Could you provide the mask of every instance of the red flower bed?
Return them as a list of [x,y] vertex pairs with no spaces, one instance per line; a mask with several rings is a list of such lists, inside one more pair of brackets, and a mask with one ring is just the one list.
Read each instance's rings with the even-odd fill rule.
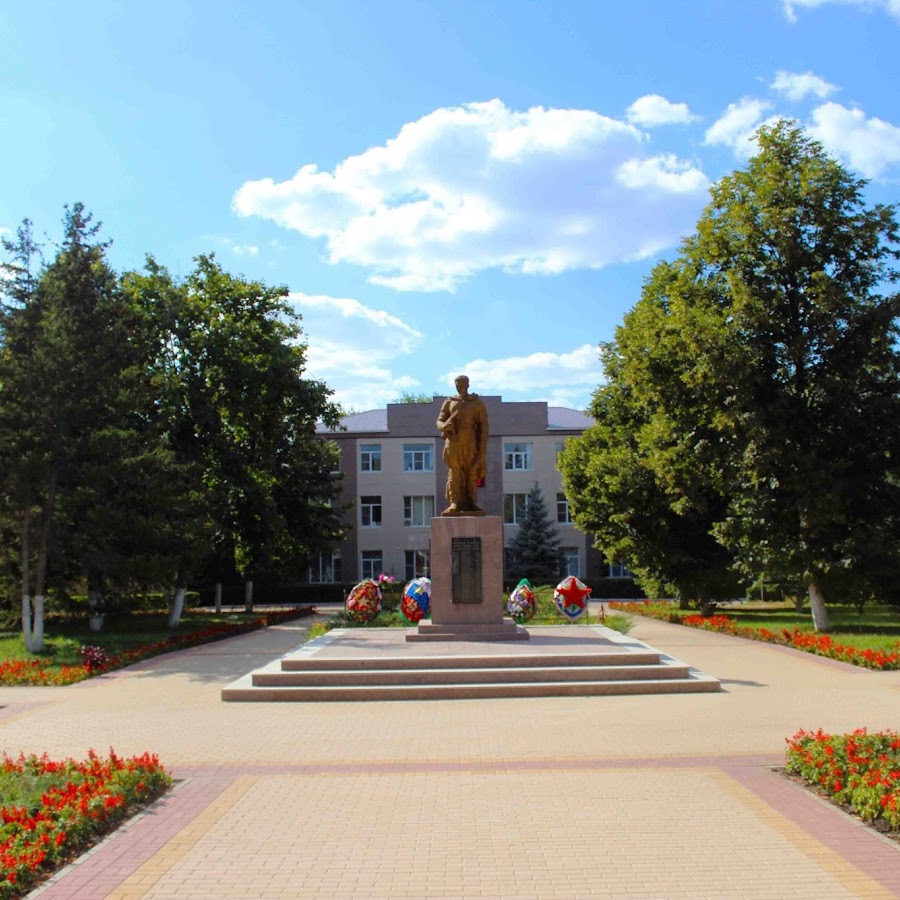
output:
[[791,647],[833,659],[877,670],[900,670],[900,643],[897,650],[886,652],[881,650],[863,649],[837,643],[828,635],[805,632],[796,629],[783,629],[777,632],[764,628],[740,625],[731,617],[721,614],[706,616],[695,614],[682,614],[670,604],[651,601],[617,602],[609,602],[610,608],[620,611],[659,619],[673,623]]
[[136,810],[141,805],[161,795],[171,784],[171,779],[154,755],[146,754],[128,759],[118,758],[111,748],[109,758],[101,759],[91,750],[86,761],[51,761],[46,755],[11,758],[4,754],[0,763],[1,778],[6,782],[18,779],[39,786],[40,796],[28,805],[3,805],[0,812],[0,898],[20,897],[42,877],[48,875]]
[[41,660],[7,660],[0,662],[0,685],[62,686],[78,682],[110,670],[121,668],[160,654],[203,644],[311,614],[314,607],[307,606],[267,612],[253,618],[238,622],[211,625],[186,634],[174,634],[161,641],[140,645],[129,650],[107,656],[106,666],[97,664],[98,657],[91,657],[86,664],[51,667]]
[[869,734],[863,727],[848,735],[828,735],[820,729],[814,733],[801,730],[787,741],[786,770],[827,795],[835,802],[847,807],[865,821],[878,825],[882,823],[893,832],[900,832],[900,735],[891,731]]

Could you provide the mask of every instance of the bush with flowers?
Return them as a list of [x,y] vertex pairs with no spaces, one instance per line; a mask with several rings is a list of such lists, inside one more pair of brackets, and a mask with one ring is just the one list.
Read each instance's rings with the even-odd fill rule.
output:
[[54,666],[41,659],[20,660],[10,659],[0,661],[0,686],[60,686],[67,685],[165,653],[191,647],[234,636],[313,613],[314,607],[294,607],[287,609],[265,612],[237,622],[217,623],[183,634],[173,634],[162,640],[139,645],[116,653],[108,653],[101,647],[81,647],[82,664]]
[[108,759],[103,759],[91,750],[86,761],[52,761],[45,755],[11,757],[3,755],[0,765],[0,899],[23,896],[41,879],[66,862],[143,805],[159,797],[173,782],[155,755],[147,754],[126,759],[118,757],[111,747]]
[[663,620],[672,623],[790,647],[832,659],[876,670],[900,670],[900,642],[893,651],[854,647],[836,642],[830,635],[805,632],[797,628],[774,631],[767,628],[741,625],[731,617],[721,614],[706,616],[682,613],[670,603],[649,601],[613,602],[609,603],[610,608],[624,612]]
[[792,738],[786,740],[786,772],[804,781],[866,821],[890,831],[900,839],[900,734],[889,731],[869,734],[863,727],[848,735],[830,735],[820,729],[815,732],[798,731]]

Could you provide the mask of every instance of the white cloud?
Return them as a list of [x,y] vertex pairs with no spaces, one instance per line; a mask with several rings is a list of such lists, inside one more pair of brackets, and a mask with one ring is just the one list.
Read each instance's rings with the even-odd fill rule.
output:
[[676,124],[685,124],[698,119],[690,111],[687,103],[673,103],[661,95],[655,94],[648,94],[637,99],[626,111],[626,119],[633,124],[650,127],[655,125]]
[[771,86],[773,90],[784,95],[788,100],[799,101],[808,96],[813,96],[823,99],[838,89],[833,85],[811,72],[801,73],[793,73],[781,70],[777,72],[775,79]]
[[790,22],[797,22],[796,8],[813,8],[830,4],[837,5],[854,6],[859,7],[867,11],[882,10],[900,20],[900,0],[783,0],[783,7],[785,15]]
[[696,193],[708,189],[709,181],[702,172],[690,164],[671,154],[667,154],[641,160],[630,160],[622,164],[616,174],[616,178],[627,187],[637,190],[644,188],[660,189],[672,194],[683,193]]
[[807,130],[811,135],[822,142],[826,149],[867,178],[878,178],[888,166],[900,162],[900,128],[875,117],[867,118],[861,110],[847,108],[834,102],[827,102],[813,110],[812,123]]
[[259,252],[258,246],[250,245],[233,244],[231,247],[232,252],[238,255],[245,256],[256,256]]
[[730,104],[722,115],[705,133],[705,143],[710,145],[719,144],[730,146],[738,157],[748,158],[757,147],[752,137],[763,122],[766,113],[773,105],[767,101],[746,97],[735,103]]
[[424,337],[421,333],[397,317],[385,311],[371,308],[352,298],[341,298],[292,292],[288,297],[302,317],[302,326],[308,340],[307,375],[326,382],[335,392],[334,399],[346,407],[359,411],[382,407],[405,391],[414,391],[420,386],[417,379],[408,375],[396,374],[394,368],[398,359],[413,352]]
[[[674,243],[691,228],[706,197],[706,178],[699,169],[670,155],[647,160],[644,134],[632,125],[592,111],[536,108],[523,112],[508,109],[500,100],[437,110],[405,126],[385,144],[344,160],[331,172],[320,172],[315,165],[304,165],[292,179],[278,183],[270,178],[246,182],[237,191],[232,204],[238,215],[259,215],[311,238],[325,238],[331,263],[347,262],[369,268],[371,281],[400,290],[449,290],[478,271],[493,268],[529,274],[553,274],[576,268],[597,268],[646,255]],[[644,178],[621,179],[622,170],[641,172],[640,163],[649,166]]]
[[474,390],[480,393],[497,393],[506,395],[520,393],[528,394],[528,399],[554,398],[557,405],[571,405],[575,398],[583,398],[579,406],[584,405],[584,400],[604,378],[597,345],[586,344],[566,353],[538,352],[523,357],[508,357],[490,360],[478,359],[464,363],[443,377],[443,381],[449,383],[460,371],[468,375]]

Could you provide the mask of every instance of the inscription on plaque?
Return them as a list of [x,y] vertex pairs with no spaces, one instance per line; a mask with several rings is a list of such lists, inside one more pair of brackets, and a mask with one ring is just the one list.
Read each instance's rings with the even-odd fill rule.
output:
[[481,537],[452,537],[451,542],[452,600],[453,604],[482,603],[482,566]]

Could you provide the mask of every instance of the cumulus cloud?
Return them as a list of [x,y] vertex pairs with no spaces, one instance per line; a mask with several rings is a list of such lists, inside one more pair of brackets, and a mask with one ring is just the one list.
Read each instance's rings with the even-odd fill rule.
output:
[[797,8],[811,8],[828,5],[856,6],[867,11],[882,10],[900,20],[900,0],[783,0],[783,7],[785,15],[790,22],[797,22]]
[[649,127],[657,125],[674,124],[684,124],[694,121],[697,117],[691,114],[688,105],[684,103],[673,103],[661,95],[655,94],[648,94],[637,99],[626,111],[626,118],[632,124]]
[[332,263],[346,262],[369,268],[371,281],[399,290],[453,290],[459,282],[489,267],[527,274],[553,274],[577,268],[599,268],[616,262],[644,257],[676,242],[692,225],[704,201],[707,181],[700,168],[671,156],[648,158],[644,134],[633,125],[587,110],[533,108],[525,112],[511,110],[498,100],[437,110],[405,126],[386,143],[344,160],[331,171],[320,171],[315,164],[303,165],[292,178],[280,183],[269,177],[244,183],[234,195],[233,209],[242,216],[262,216],[311,238],[324,238]]
[[869,118],[859,109],[850,109],[834,102],[827,102],[813,110],[812,123],[808,129],[811,135],[822,142],[827,149],[869,179],[879,177],[888,166],[900,162],[900,128],[876,117]]
[[801,73],[791,73],[783,70],[778,72],[771,86],[773,90],[784,95],[789,101],[800,101],[810,95],[822,99],[826,98],[838,88],[811,72]]
[[764,120],[765,115],[773,105],[768,101],[746,97],[735,103],[730,104],[719,118],[705,133],[705,143],[709,145],[721,144],[730,147],[739,157],[746,158],[753,154],[756,146],[753,136]]
[[308,340],[307,375],[326,382],[335,392],[334,399],[347,408],[362,410],[381,407],[404,391],[415,391],[420,385],[415,377],[395,372],[398,360],[414,351],[424,337],[421,333],[399,318],[385,311],[368,307],[354,299],[291,292],[289,299],[302,317],[302,326]]
[[604,378],[598,347],[590,344],[585,344],[567,352],[536,352],[526,356],[491,359],[476,359],[465,363],[443,377],[443,381],[449,383],[458,372],[465,372],[480,393],[495,393],[505,395],[525,394],[530,399],[545,399],[555,405],[575,405],[583,407],[591,393]]

